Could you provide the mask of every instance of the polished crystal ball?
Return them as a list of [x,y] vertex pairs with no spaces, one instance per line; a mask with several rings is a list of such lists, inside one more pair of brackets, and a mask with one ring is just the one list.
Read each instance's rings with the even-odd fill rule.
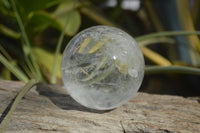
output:
[[84,30],[76,35],[68,44],[64,51],[61,64],[61,68],[62,78],[65,86],[69,94],[80,104],[89,108],[100,110],[107,110],[112,109],[121,105],[125,103],[132,98],[133,95],[136,94],[143,80],[144,72],[144,60],[143,55],[138,45],[134,39],[128,34],[120,29],[108,26],[95,26]]

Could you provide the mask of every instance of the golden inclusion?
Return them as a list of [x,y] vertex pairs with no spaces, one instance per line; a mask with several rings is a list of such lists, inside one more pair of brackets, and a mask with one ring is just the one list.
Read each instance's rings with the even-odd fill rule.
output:
[[86,29],[79,33],[69,42],[64,51],[62,59],[61,68],[62,78],[65,86],[69,94],[79,103],[89,108],[100,110],[105,110],[112,109],[121,105],[125,103],[132,98],[132,97],[138,90],[142,82],[144,74],[144,59],[141,51],[135,40],[128,34],[120,29],[108,26],[96,26]]

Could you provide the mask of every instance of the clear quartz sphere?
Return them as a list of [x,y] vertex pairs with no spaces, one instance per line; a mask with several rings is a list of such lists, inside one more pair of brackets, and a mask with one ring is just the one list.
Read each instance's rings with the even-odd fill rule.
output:
[[61,68],[62,78],[65,86],[69,94],[79,103],[89,108],[100,110],[105,110],[112,109],[121,105],[125,103],[132,98],[133,95],[136,94],[142,82],[144,74],[144,60],[143,55],[139,47],[134,39],[128,34],[120,29],[108,26],[95,26],[84,30],[76,35],[68,44],[64,51],[61,64]]

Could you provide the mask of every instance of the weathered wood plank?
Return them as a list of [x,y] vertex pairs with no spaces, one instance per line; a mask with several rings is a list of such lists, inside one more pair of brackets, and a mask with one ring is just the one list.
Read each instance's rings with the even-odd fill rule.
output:
[[[57,85],[39,84],[28,92],[21,102],[12,116],[11,120],[6,130],[7,133],[33,133],[31,132],[46,133],[54,132],[63,133],[109,133],[130,133],[134,132],[167,133],[190,133],[200,132],[200,97],[192,98],[184,98],[179,96],[159,95],[155,95],[144,93],[139,93],[123,106],[110,111],[97,111],[85,108],[78,104],[70,97],[62,86]],[[0,115],[10,102],[24,85],[22,82],[4,81],[0,81]]]

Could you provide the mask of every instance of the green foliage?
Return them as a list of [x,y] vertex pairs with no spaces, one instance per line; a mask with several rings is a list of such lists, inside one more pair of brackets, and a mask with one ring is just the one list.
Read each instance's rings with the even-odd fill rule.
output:
[[30,1],[24,0],[15,0],[17,4],[17,5],[20,9],[21,12],[19,13],[23,14],[24,17],[26,15],[27,16],[32,12],[38,11],[39,10],[43,10],[58,4],[62,2],[62,0],[28,0]]
[[[122,9],[121,5],[124,0],[117,0],[117,3],[115,7],[107,7],[102,3],[108,0],[99,1],[93,0],[90,1],[84,0],[3,0],[0,3],[0,75],[0,79],[7,79],[11,80],[16,79],[26,82],[28,82],[16,97],[8,113],[3,120],[0,132],[4,131],[8,123],[13,112],[24,95],[37,81],[43,81],[52,83],[56,83],[56,78],[61,79],[60,68],[61,56],[62,56],[60,52],[62,48],[63,40],[68,40],[80,30],[90,26],[101,24],[102,25],[108,25],[118,27],[138,37],[135,38],[139,45],[140,45],[145,57],[148,62],[145,71],[145,75],[158,74],[167,74],[171,73],[200,75],[200,42],[199,38],[200,34],[200,4],[199,0],[194,0],[192,5],[189,4],[190,0],[143,0],[141,6],[142,6],[137,12]],[[84,81],[90,80],[89,84],[100,80],[107,76],[114,69],[110,67],[108,72],[104,73],[99,77],[94,78],[96,73],[94,73]],[[50,28],[52,28],[62,34],[58,37],[52,38],[52,36],[45,37],[47,31],[51,31],[50,34],[54,35]],[[156,45],[154,49],[150,49],[152,44],[163,44],[161,45]],[[51,47],[47,40],[56,44]],[[168,52],[163,53],[158,50],[164,49]],[[105,64],[103,63],[95,72]],[[59,41],[55,42],[54,39]]]
[[28,80],[27,76],[17,67],[10,62],[12,61],[9,62],[1,53],[0,55],[0,61],[4,66],[5,64],[5,67],[15,75],[18,79],[22,81],[27,82]]
[[20,38],[20,34],[16,32],[1,24],[0,25],[0,33],[1,33],[14,39],[19,39]]
[[[61,75],[59,70],[60,66],[61,56],[60,52],[64,46],[63,39],[68,40],[78,32],[79,30],[89,26],[101,24],[102,25],[108,25],[118,27],[127,31],[131,34],[137,35],[136,40],[141,47],[145,57],[150,63],[158,66],[151,68],[145,68],[149,72],[146,74],[152,74],[158,72],[168,72],[168,70],[179,70],[180,73],[194,74],[195,70],[198,74],[199,69],[182,69],[182,67],[188,66],[199,67],[200,63],[200,51],[199,38],[200,32],[194,29],[199,28],[199,13],[200,13],[198,0],[195,0],[196,5],[189,11],[189,0],[184,0],[181,3],[180,0],[168,0],[167,6],[165,1],[153,0],[155,1],[143,0],[144,3],[140,9],[136,12],[127,10],[120,7],[124,0],[119,0],[115,7],[103,7],[101,2],[92,1],[66,0],[4,0],[0,2],[0,15],[2,21],[0,23],[0,35],[4,37],[0,41],[2,45],[1,48],[0,62],[6,67],[1,67],[1,76],[5,79],[11,79],[16,78],[26,82],[32,78],[53,83],[56,83],[56,79],[60,79]],[[165,54],[159,53],[158,54],[157,49],[153,50],[148,47],[153,44],[166,44],[164,45],[156,45],[155,47],[167,49]],[[51,35],[59,31],[60,35],[56,34],[55,38],[47,34],[49,30]],[[176,7],[176,9],[173,9],[174,14],[171,14],[172,10],[171,10],[165,6]],[[13,46],[18,47],[22,52],[16,49],[10,50]],[[165,21],[163,21],[163,14],[167,12],[170,14],[165,14]],[[47,42],[53,42],[56,44],[52,45]],[[151,33],[147,35],[142,35],[147,32]],[[166,65],[171,67],[161,67]],[[181,65],[181,67],[176,67],[176,65]],[[148,22],[150,17],[151,23]],[[51,52],[56,49],[55,53]],[[183,16],[187,14],[187,18]],[[177,24],[177,28],[173,26]],[[172,29],[171,32],[167,30]],[[175,17],[176,14],[178,18]]]
[[[60,31],[63,31],[63,36],[60,41],[56,56],[60,54],[59,53],[60,49],[64,35],[72,36],[77,32],[80,26],[81,20],[80,13],[76,9],[74,4],[78,1],[68,0],[43,0],[45,1],[33,0],[29,1],[23,0],[17,1],[11,1],[11,3],[8,1],[4,1],[5,7],[1,7],[3,13],[5,12],[5,8],[10,11],[10,6],[15,10],[10,13],[15,16],[20,29],[22,38],[21,47],[23,51],[22,56],[24,56],[24,62],[22,66],[23,69],[21,71],[18,66],[14,66],[1,54],[1,63],[5,66],[14,74],[17,79],[24,81],[28,81],[28,77],[31,78],[35,78],[41,81],[47,79],[41,76],[45,74],[44,73],[41,75],[41,72],[38,63],[42,66],[41,68],[45,67],[49,73],[51,73],[53,64],[53,57],[54,57],[53,53],[49,53],[36,47],[34,51],[31,43],[36,36],[44,31],[49,27],[52,27]],[[20,34],[13,30],[8,28],[4,25],[0,25],[0,33],[6,36],[10,37],[14,39],[20,39]],[[56,71],[56,73],[53,78],[57,76],[61,79],[60,71]],[[61,60],[60,55],[59,58],[55,58],[56,62],[59,61],[59,62],[55,64],[59,64]],[[46,62],[50,60],[50,62]]]
[[76,10],[73,9],[76,3],[73,2],[75,1],[66,1],[68,2],[63,2],[63,3],[59,5],[53,14],[53,15],[56,19],[57,20],[59,21],[60,25],[60,27],[57,27],[58,29],[62,31],[62,29],[65,25],[66,23],[66,19],[67,21],[67,25],[65,31],[66,34],[69,35],[73,35],[77,32],[80,25],[81,21],[80,13]]
[[[36,58],[38,62],[41,67],[41,69],[46,76],[47,80],[49,78],[48,75],[48,73],[51,73],[52,69],[53,64],[54,66],[54,54],[46,50],[41,48],[36,47],[32,49],[34,50],[33,51],[35,52],[36,56]],[[60,62],[56,64],[58,69],[59,67],[60,69],[60,64],[62,56],[60,53],[58,56],[58,62]],[[61,78],[61,73],[59,70],[57,73],[57,77],[60,78]]]
[[51,12],[49,12],[42,10],[37,10],[33,12],[30,12],[29,17],[28,15],[27,25],[26,27],[30,34],[33,36],[43,31],[49,27],[50,26],[57,29],[58,30],[62,31],[64,27],[66,19],[67,20],[68,20],[67,28],[65,30],[65,34],[68,35],[72,36],[73,35],[77,32],[80,26],[81,20],[80,13],[74,9],[72,8],[74,3],[75,2],[70,1],[68,2],[63,2],[59,4],[55,11]]

